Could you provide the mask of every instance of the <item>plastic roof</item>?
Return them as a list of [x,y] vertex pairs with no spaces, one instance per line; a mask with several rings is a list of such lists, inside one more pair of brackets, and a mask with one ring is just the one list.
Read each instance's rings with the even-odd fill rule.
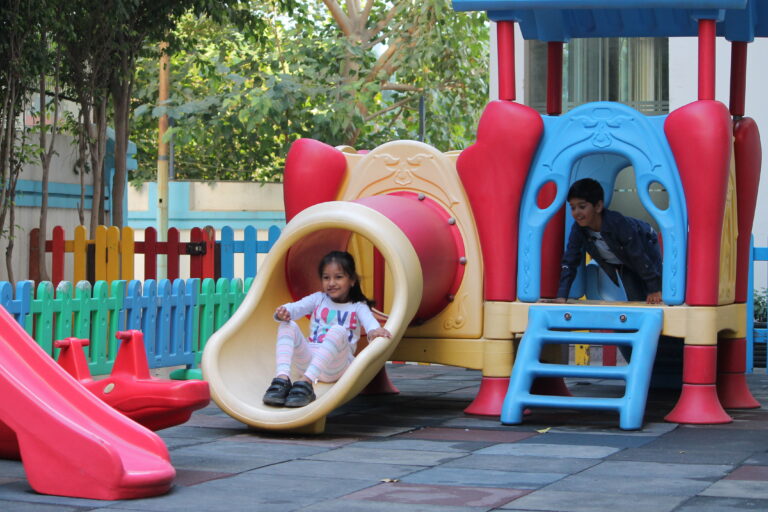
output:
[[470,11],[485,10],[492,21],[512,20],[519,23],[524,38],[545,41],[567,41],[574,38],[605,37],[681,37],[698,35],[698,19],[717,19],[717,35],[732,41],[751,41],[756,37],[768,37],[768,0],[540,0],[453,0],[453,8],[458,11]]

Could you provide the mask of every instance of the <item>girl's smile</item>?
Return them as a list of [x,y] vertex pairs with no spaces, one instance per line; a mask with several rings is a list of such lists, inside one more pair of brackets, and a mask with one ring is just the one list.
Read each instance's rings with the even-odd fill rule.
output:
[[323,290],[334,302],[343,303],[348,302],[349,292],[356,282],[335,262],[331,262],[325,266],[321,275],[322,285]]

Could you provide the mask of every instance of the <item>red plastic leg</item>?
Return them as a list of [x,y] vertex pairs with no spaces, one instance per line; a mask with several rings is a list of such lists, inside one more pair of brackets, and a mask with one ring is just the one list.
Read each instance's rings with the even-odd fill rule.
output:
[[383,367],[363,390],[360,394],[365,395],[397,394],[399,394],[399,391],[390,380],[387,374],[385,366]]
[[464,411],[467,414],[490,416],[500,416],[503,402],[509,386],[510,378],[486,377],[482,377],[478,393],[473,401]]
[[724,410],[718,398],[715,382],[716,377],[715,372],[717,361],[717,346],[703,346],[685,345],[684,350],[683,373],[683,387],[677,403],[671,412],[665,417],[665,421],[688,424],[714,424],[729,423],[733,420]]
[[58,340],[54,341],[54,347],[60,349],[60,352],[57,361],[60,366],[77,380],[83,383],[93,380],[92,378],[83,347],[90,345],[89,340],[70,337],[62,340]]
[[537,395],[564,396],[573,396],[564,381],[563,377],[539,377],[534,380],[529,393]]
[[737,338],[735,339],[720,339],[718,343],[718,363],[717,392],[721,403],[725,408],[742,409],[759,408],[760,404],[752,395],[747,384],[745,375],[746,367],[746,338]]

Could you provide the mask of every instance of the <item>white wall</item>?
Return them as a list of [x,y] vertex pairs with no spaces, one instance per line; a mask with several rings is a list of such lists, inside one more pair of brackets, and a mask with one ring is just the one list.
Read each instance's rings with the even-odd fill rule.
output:
[[[761,139],[763,150],[763,164],[753,230],[756,246],[768,247],[768,178],[766,161],[768,160],[768,97],[765,93],[765,85],[768,81],[768,68],[765,64],[768,53],[768,41],[764,39],[758,39],[748,45],[747,82],[745,114],[754,119],[761,131]],[[672,38],[669,44],[670,76],[670,109],[677,108],[697,99],[697,50],[698,44],[696,38]],[[730,64],[731,48],[730,43],[718,37],[716,49],[716,99],[728,105],[730,92]],[[767,263],[756,263],[755,268],[755,288],[767,287],[768,279]]]
[[[39,226],[40,218],[40,207],[21,207],[17,206],[15,223],[16,227],[13,255],[13,275],[16,280],[20,280],[29,278],[28,240],[30,231]],[[55,149],[56,153],[51,164],[50,181],[80,185],[80,178],[73,170],[77,157],[77,147],[72,144],[72,137],[64,135],[59,135],[56,140]],[[47,224],[47,238],[51,239],[53,227],[57,225],[63,226],[68,234],[73,233],[75,227],[80,225],[77,209],[65,208],[49,208]],[[6,264],[7,239],[3,236],[0,240],[0,280],[5,281],[9,280]],[[40,165],[25,165],[19,180],[40,180],[42,172]],[[66,260],[67,268],[71,268],[71,260]],[[90,185],[90,176],[86,176],[86,184]],[[50,270],[50,256],[48,256],[48,267]],[[86,217],[90,214],[86,211]]]

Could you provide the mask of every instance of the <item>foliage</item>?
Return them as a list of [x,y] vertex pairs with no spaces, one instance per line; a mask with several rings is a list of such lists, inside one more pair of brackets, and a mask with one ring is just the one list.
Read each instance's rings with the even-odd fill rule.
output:
[[753,293],[754,315],[754,321],[759,322],[768,322],[768,290],[764,288],[759,290],[755,289]]
[[455,14],[447,0],[387,2],[350,0],[344,9],[333,0],[281,3],[273,1],[251,2],[247,9],[263,23],[240,24],[187,14],[180,20],[171,49],[171,100],[167,107],[157,107],[157,58],[138,61],[135,130],[131,138],[138,144],[140,168],[137,180],[154,179],[157,117],[167,112],[173,120],[172,134],[175,147],[175,166],[177,178],[204,179],[279,179],[285,155],[291,142],[300,137],[312,137],[333,145],[346,144],[368,149],[393,139],[418,138],[420,96],[424,97],[427,111],[425,141],[443,150],[462,148],[472,141],[480,110],[487,100],[487,26],[483,14]]

